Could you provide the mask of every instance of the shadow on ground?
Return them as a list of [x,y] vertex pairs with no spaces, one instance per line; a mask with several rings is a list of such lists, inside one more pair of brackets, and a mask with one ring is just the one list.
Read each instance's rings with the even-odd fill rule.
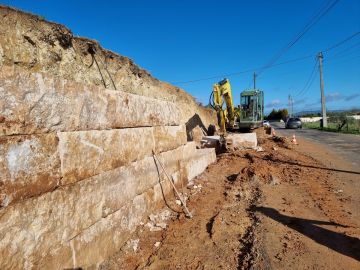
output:
[[317,225],[327,225],[341,227],[348,227],[343,225],[332,222],[323,221],[306,219],[288,216],[280,213],[275,209],[267,207],[255,207],[251,210],[259,212],[268,217],[310,238],[316,242],[346,256],[353,258],[358,261],[360,261],[360,240],[357,238],[345,235],[345,234],[332,231],[328,229],[323,228]]
[[[295,162],[282,160],[275,158],[264,156],[263,159],[263,160],[267,160],[271,161],[275,163],[285,163],[291,165],[303,167],[319,169],[331,171],[347,173],[360,175],[360,172],[346,170],[330,168],[318,166],[310,165],[303,164]],[[257,158],[259,157],[254,157]]]

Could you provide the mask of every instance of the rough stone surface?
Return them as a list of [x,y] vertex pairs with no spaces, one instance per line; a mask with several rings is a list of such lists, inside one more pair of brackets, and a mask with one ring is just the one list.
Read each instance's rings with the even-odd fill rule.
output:
[[95,56],[98,62],[107,89],[114,89],[111,78],[114,82],[117,90],[168,101],[175,103],[180,110],[180,117],[182,124],[195,117],[199,115],[198,122],[207,128],[211,124],[217,123],[215,111],[199,106],[194,98],[183,90],[167,83],[155,79],[146,71],[140,68],[130,59],[102,48],[96,41],[80,37],[74,37],[70,30],[62,25],[45,21],[35,15],[29,14],[6,7],[0,6],[0,16],[1,20],[0,29],[0,66],[17,66],[33,72],[42,72],[54,76],[82,83],[104,87],[104,83],[89,51],[89,43],[96,50]]
[[189,181],[202,173],[208,166],[209,165],[215,162],[216,162],[216,158],[215,149],[213,148],[207,148],[205,149],[198,149],[195,154],[186,165],[185,167],[185,171],[187,176],[187,180]]
[[257,147],[257,136],[255,132],[253,133],[232,133],[227,135],[226,139],[227,143],[231,144],[232,147],[243,148],[253,148]]
[[155,146],[152,128],[137,128],[135,129],[124,129],[114,130],[92,131],[66,132],[62,132],[58,134],[59,138],[59,150],[61,162],[62,184],[69,184],[92,176],[108,170],[128,164],[133,161],[141,159],[146,155],[150,155]]
[[159,153],[162,152],[177,148],[180,145],[186,144],[187,140],[185,126],[183,125],[181,126],[157,126],[153,128],[154,137],[155,143],[155,152]]
[[87,178],[105,171],[120,167],[148,156],[152,155],[152,151],[161,152],[174,149],[186,143],[186,136],[184,126],[165,126],[153,128],[151,127],[113,130],[93,131],[67,132],[61,132],[58,134],[59,138],[59,150],[61,162],[62,184],[69,184]]
[[[152,128],[154,127],[96,131],[64,132],[34,135],[3,136],[0,140],[0,207],[6,207],[11,203],[50,191],[61,185],[73,183],[115,168],[123,166],[137,160],[141,160],[146,156],[151,156],[153,148],[157,153],[171,150],[186,144],[186,135],[184,126],[165,126]],[[180,160],[180,156],[175,156]]]
[[51,190],[55,188],[60,180],[60,161],[57,148],[58,144],[58,139],[55,134],[47,134],[45,135],[21,136],[16,136],[0,137],[0,208],[5,207],[11,203],[30,196],[34,196]]
[[93,130],[129,127],[137,127],[167,125],[178,125],[180,121],[179,108],[173,103],[123,92],[104,89],[100,87],[82,84],[50,77],[39,73],[30,73],[13,68],[3,67],[0,71],[0,135],[25,134],[58,131]]
[[[199,106],[194,98],[183,90],[154,78],[127,58],[103,49],[96,41],[74,37],[70,30],[58,24],[47,22],[36,16],[6,7],[0,6],[0,236],[0,269],[40,269],[91,268],[121,248],[139,223],[161,204],[172,188],[159,164],[152,156],[153,149],[175,184],[179,185],[202,172],[214,159],[212,151],[197,151],[195,142],[186,143],[200,132],[206,132],[208,125],[216,123],[216,115],[214,111]],[[99,62],[99,68],[94,63],[94,58]],[[96,52],[92,57],[90,47]],[[104,77],[102,81],[100,71]]]
[[[79,266],[89,265],[98,262],[117,250],[126,240],[129,234],[146,215],[147,211],[158,202],[163,200],[163,191],[166,195],[172,188],[152,157],[148,157],[130,164],[101,174],[69,186],[63,187],[38,197],[27,200],[0,210],[0,251],[1,265],[6,269],[17,269],[27,265],[31,268],[35,268],[48,266],[52,269],[67,267]],[[214,161],[214,149],[195,150],[195,144],[192,142],[173,150],[162,153],[158,155],[166,170],[172,176],[177,184],[198,174]]]

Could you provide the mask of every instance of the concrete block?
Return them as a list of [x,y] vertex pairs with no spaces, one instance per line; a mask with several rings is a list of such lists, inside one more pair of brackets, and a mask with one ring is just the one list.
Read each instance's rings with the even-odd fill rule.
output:
[[253,148],[257,147],[257,137],[256,133],[230,133],[232,134],[228,134],[226,138],[227,144],[234,148],[234,147],[239,148]]
[[16,68],[11,69],[3,67],[0,73],[0,135],[27,134],[61,131],[90,130],[97,130],[130,127],[136,127],[170,125],[180,125],[179,109],[174,103],[143,96],[112,90],[105,89],[96,86],[86,85],[49,76],[39,73],[32,73]]
[[0,137],[0,208],[27,197],[31,197],[54,189],[58,184],[60,180],[60,159],[58,153],[58,139],[55,134],[45,134],[47,135],[17,136]]

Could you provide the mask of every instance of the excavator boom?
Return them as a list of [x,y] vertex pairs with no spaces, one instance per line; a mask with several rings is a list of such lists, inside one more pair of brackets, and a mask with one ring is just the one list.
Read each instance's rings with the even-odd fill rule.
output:
[[[232,93],[230,83],[228,79],[225,79],[213,85],[213,103],[211,103],[213,107],[217,112],[219,125],[221,134],[224,135],[226,134],[226,128],[232,128],[235,123],[235,111],[233,105]],[[223,108],[224,101],[226,105],[226,109]]]

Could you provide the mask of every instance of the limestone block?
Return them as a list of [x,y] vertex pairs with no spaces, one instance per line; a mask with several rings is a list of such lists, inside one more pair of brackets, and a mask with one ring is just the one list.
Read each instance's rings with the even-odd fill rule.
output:
[[[164,194],[168,194],[172,189],[172,187],[167,180],[160,183],[158,183],[144,192],[140,195],[136,196],[126,204],[116,211],[95,223],[91,226],[82,231],[79,235],[70,240],[70,242],[58,250],[62,253],[69,253],[68,249],[71,249],[72,259],[63,262],[62,267],[74,268],[79,267],[85,268],[103,261],[104,260],[119,250],[130,237],[131,233],[135,231],[136,227],[150,214],[152,210],[159,208],[159,201],[164,207]],[[59,257],[56,253],[53,259],[46,258],[38,265],[42,269],[56,269],[58,264],[54,264]],[[174,175],[180,174],[175,171]]]
[[244,148],[253,148],[257,147],[257,136],[255,132],[253,133],[240,133],[234,134],[236,133],[229,134],[227,135],[226,140],[231,146],[231,147]]
[[0,207],[6,207],[10,202],[14,202],[24,198],[34,196],[53,189],[57,186],[60,179],[60,161],[57,149],[58,139],[55,134],[40,135],[10,136],[0,138]]
[[185,125],[180,125],[182,126],[158,126],[154,127],[155,149],[156,152],[159,153],[173,149],[177,148],[180,145],[184,145],[187,143],[187,139]]
[[190,142],[188,142],[185,146],[184,144],[183,151],[183,155],[182,160],[185,162],[189,161],[196,153],[196,142],[192,141]]
[[[163,190],[167,194],[171,189],[170,184],[165,180],[161,188],[159,183],[141,194],[136,196],[116,211],[101,219],[97,222],[86,228],[80,233],[70,240],[59,247],[53,249],[51,253],[43,257],[34,265],[36,269],[53,269],[76,268],[80,267],[86,269],[104,260],[118,251],[131,236],[141,221],[145,221],[151,212],[164,206]],[[62,254],[72,254],[64,258]]]
[[[57,254],[49,263],[57,263],[66,264],[72,262],[72,254],[71,239],[75,238],[88,228],[99,228],[93,224],[104,222],[109,216],[110,223],[115,222],[113,214],[118,212],[138,195],[146,192],[151,194],[148,200],[155,205],[157,201],[164,200],[160,184],[161,180],[164,193],[170,192],[171,187],[165,178],[161,169],[156,166],[153,157],[147,157],[139,161],[100,174],[69,186],[61,187],[52,192],[14,204],[0,210],[0,264],[5,269],[20,269],[26,264],[36,269],[36,262],[42,260],[47,261],[52,254]],[[174,175],[175,181],[179,182],[180,173],[177,161],[182,159],[184,149],[189,149],[193,142],[173,150],[161,153],[157,156],[162,160],[167,171],[170,175]],[[129,218],[143,218],[143,215],[132,213]],[[128,236],[125,228],[118,237],[122,235]],[[97,232],[101,237],[103,228]],[[120,211],[117,215],[123,217]],[[136,223],[132,222],[131,228]]]
[[83,230],[102,218],[104,199],[100,191],[94,189],[95,185],[77,185],[56,189],[55,191],[46,193],[41,196],[29,199],[9,206],[0,210],[0,264],[3,269],[24,269],[27,264],[31,270],[33,264],[56,249],[56,247],[64,245]]
[[[136,160],[140,160],[147,156],[152,155],[151,151],[158,145],[157,149],[162,151],[171,150],[186,142],[184,126],[166,126],[156,131],[152,127],[144,128],[127,129],[103,131],[69,132],[59,133],[60,143],[57,134],[4,136],[0,140],[0,206],[4,207],[11,203],[49,191],[62,184],[69,184],[130,163]],[[168,160],[181,159],[180,155],[176,154]],[[60,176],[64,177],[60,184]],[[150,163],[154,161],[151,157]]]
[[178,125],[180,121],[179,109],[174,103],[143,96],[103,88],[91,85],[85,85],[71,81],[52,77],[38,73],[30,73],[21,69],[4,66],[0,71],[0,135],[27,134],[57,131],[96,130],[116,128],[171,125]]
[[132,129],[107,130],[99,131],[59,132],[59,150],[61,162],[62,184],[66,184],[75,182],[79,180],[84,179],[108,170],[128,164],[131,162],[142,159],[143,157],[151,154],[152,149],[154,149],[154,141],[152,128],[136,128]]
[[[36,264],[36,269],[55,269],[76,268],[80,267],[84,269],[90,266],[101,262],[119,250],[124,243],[128,240],[131,234],[148,213],[152,207],[148,194],[144,193],[135,197],[117,211],[105,218],[100,220],[87,228],[78,235],[63,245],[55,249],[47,256],[41,258]],[[61,254],[72,254],[68,257],[63,258]]]
[[189,181],[199,175],[211,164],[215,162],[216,162],[216,158],[215,149],[213,148],[207,148],[203,149],[200,149],[196,150],[196,154],[188,161],[185,167],[185,170],[188,180]]
[[[102,260],[120,248],[140,221],[148,214],[149,209],[157,206],[172,189],[161,169],[156,166],[153,157],[145,157],[144,159],[134,162],[126,166],[119,167],[65,187],[60,187],[54,191],[9,206],[0,210],[0,264],[3,269],[20,269],[26,266],[30,269],[55,269],[93,264]],[[205,169],[211,161],[212,154],[211,149],[196,150],[194,141],[173,150],[161,153],[157,155],[164,165],[168,174],[172,176],[176,184],[180,185],[183,177],[193,177]],[[187,174],[182,173],[187,169]]]
[[[74,251],[78,265],[75,266],[88,266],[104,260],[118,250],[126,241],[131,233],[133,232],[149,211],[151,204],[147,198],[145,193],[137,196],[127,205],[126,205],[109,217],[101,220],[92,226],[85,230],[73,240]],[[96,245],[96,249],[92,248]]]
[[[159,151],[166,151],[174,149],[186,143],[186,136],[184,126],[166,126],[162,127],[151,127],[126,129],[95,131],[63,132],[58,133],[59,139],[59,150],[61,162],[62,184],[69,184],[117,167],[123,166],[137,160],[141,160],[146,156],[151,156],[153,148]],[[182,159],[175,155],[173,158]]]

